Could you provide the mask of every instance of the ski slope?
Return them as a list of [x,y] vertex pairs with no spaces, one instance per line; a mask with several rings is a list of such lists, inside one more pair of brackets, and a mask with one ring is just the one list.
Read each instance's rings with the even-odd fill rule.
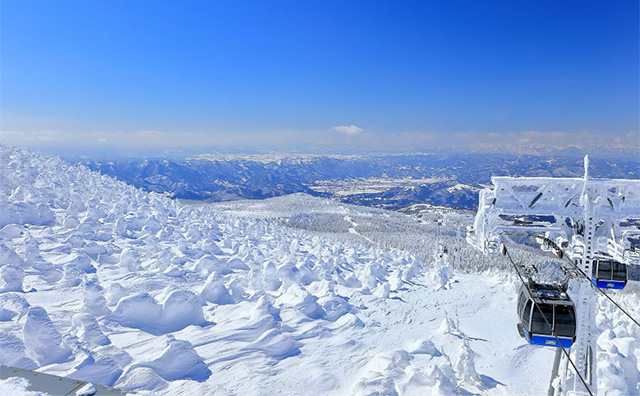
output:
[[[433,232],[433,227],[405,215],[297,195],[265,201],[203,205],[185,204],[162,195],[142,191],[83,167],[71,166],[57,158],[0,146],[0,363],[149,394],[268,394],[447,395],[454,394],[529,395],[546,394],[554,351],[526,346],[516,332],[515,300],[517,284],[505,273],[464,271],[450,263],[466,257],[464,247],[440,257],[435,242],[423,245],[397,243],[409,237],[396,230]],[[599,341],[599,382],[612,395],[638,394],[639,331],[604,303],[598,320],[604,332]],[[619,297],[638,314],[637,297],[632,287]],[[0,389],[24,389],[19,381],[0,381]],[[467,267],[474,268],[474,255]],[[386,232],[371,232],[376,227]]]

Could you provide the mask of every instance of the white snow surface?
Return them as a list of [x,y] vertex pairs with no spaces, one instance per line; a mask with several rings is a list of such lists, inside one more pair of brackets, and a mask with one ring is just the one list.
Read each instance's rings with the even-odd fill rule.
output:
[[4,380],[0,380],[0,395],[23,396],[51,396],[50,394],[41,392],[31,391],[28,390],[28,386],[30,385],[29,381],[24,378],[18,377],[11,377]]
[[[381,247],[358,232],[358,216],[386,216],[383,211],[359,210],[354,207],[317,200],[349,224],[342,241],[291,228],[264,218],[219,213],[215,205],[185,205],[164,196],[145,192],[82,167],[71,166],[57,158],[0,145],[0,364],[41,371],[142,393],[248,395],[277,394],[446,395],[455,394],[530,395],[546,394],[554,350],[527,346],[517,334],[515,308],[516,284],[506,277],[453,272],[445,257],[427,264],[408,251]],[[604,303],[598,319],[603,331],[599,339],[599,385],[613,395],[638,394],[639,330]],[[26,383],[16,379],[0,382],[0,389],[26,393]]]

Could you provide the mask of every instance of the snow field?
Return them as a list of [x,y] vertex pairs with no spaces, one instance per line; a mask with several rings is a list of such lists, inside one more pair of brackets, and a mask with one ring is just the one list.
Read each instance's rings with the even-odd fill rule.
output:
[[2,265],[0,269],[3,304],[0,325],[3,355],[0,362],[26,368],[40,367],[48,372],[130,389],[171,390],[171,383],[217,381],[209,366],[236,359],[264,359],[267,368],[299,353],[305,339],[325,336],[340,329],[363,326],[350,299],[355,293],[389,298],[388,274],[393,268],[398,278],[406,268],[421,267],[421,261],[402,252],[382,252],[360,246],[331,244],[258,221],[222,220],[209,208],[186,207],[161,195],[145,193],[81,167],[70,166],[56,158],[41,156],[17,149],[2,147],[2,186],[0,190]]
[[[423,244],[426,255],[384,244],[370,230],[390,216],[381,210],[335,207],[332,202],[321,200],[331,215],[298,213],[291,222],[306,227],[344,225],[343,233],[328,239],[318,233],[297,230],[271,220],[219,213],[213,205],[185,205],[158,194],[146,193],[82,167],[71,166],[58,159],[0,145],[0,364],[32,369],[150,394],[351,394],[374,395],[450,394],[529,395],[546,393],[553,350],[525,346],[515,330],[516,285],[503,276],[495,278],[457,272],[467,252],[462,249],[431,259],[435,246]],[[638,389],[639,331],[605,303],[599,321],[603,331],[599,341],[599,385],[611,389],[612,394],[631,394]],[[638,294],[625,294],[627,306],[633,306]],[[0,386],[24,387],[19,381],[3,381]],[[306,206],[305,197],[293,197],[294,205]]]
[[[422,258],[428,264],[423,269],[424,285],[433,285],[435,291],[443,291],[434,296],[440,307],[451,312],[471,300],[486,304],[488,296],[495,294],[494,288],[482,289],[473,286],[470,293],[464,293],[463,286],[457,284],[462,273],[473,274],[478,282],[488,278],[508,286],[497,295],[501,295],[495,309],[484,316],[478,316],[471,312],[460,314],[460,322],[475,335],[484,335],[488,330],[504,336],[489,342],[471,342],[472,350],[480,352],[475,359],[483,374],[489,374],[509,387],[507,392],[501,386],[480,390],[481,394],[545,394],[553,356],[549,349],[529,347],[519,337],[506,343],[503,337],[516,334],[515,298],[518,288],[518,282],[509,262],[503,257],[483,256],[465,242],[463,231],[473,218],[468,215],[446,211],[444,215],[434,210],[421,214],[417,222],[410,217],[366,207],[358,207],[299,194],[259,201],[245,201],[212,204],[219,210],[230,215],[249,218],[266,219],[333,240],[355,240],[386,249],[398,248]],[[598,351],[599,359],[603,360],[598,378],[600,390],[611,394],[630,395],[640,394],[637,378],[638,369],[634,365],[640,356],[640,349],[634,346],[624,355],[608,351],[606,346]],[[541,282],[562,279],[563,275],[559,268],[560,262],[542,257],[530,249],[511,251],[516,260],[533,264],[539,269],[538,277]],[[622,326],[629,329],[630,337],[639,340],[638,327],[601,297],[602,314],[599,318],[601,331]],[[636,317],[640,317],[638,301],[640,290],[636,282],[631,282],[624,291],[608,291]],[[397,288],[410,291],[402,298],[409,302],[411,297],[422,294],[421,288],[416,288],[416,281]],[[631,280],[640,281],[639,271],[630,268]],[[391,289],[395,289],[395,273],[391,273],[388,279]],[[410,338],[405,326],[397,331],[404,338]],[[423,307],[416,307],[413,318],[420,318]],[[447,300],[449,295],[458,295],[460,300]],[[448,247],[448,253],[442,261],[443,247]],[[487,365],[484,356],[493,356]],[[615,383],[623,384],[617,391]],[[496,324],[504,324],[497,331]],[[405,346],[400,346],[401,350],[410,350]],[[392,296],[398,298],[402,291]],[[328,218],[333,225],[328,227]],[[391,298],[388,302],[392,304],[395,300]],[[443,226],[437,226],[443,220]]]

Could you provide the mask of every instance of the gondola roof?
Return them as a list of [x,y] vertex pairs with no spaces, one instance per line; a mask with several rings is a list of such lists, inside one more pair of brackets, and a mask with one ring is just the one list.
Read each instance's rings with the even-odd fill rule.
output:
[[573,305],[572,301],[561,285],[555,284],[544,284],[536,283],[530,280],[529,280],[523,287],[531,299],[537,304],[569,305]]

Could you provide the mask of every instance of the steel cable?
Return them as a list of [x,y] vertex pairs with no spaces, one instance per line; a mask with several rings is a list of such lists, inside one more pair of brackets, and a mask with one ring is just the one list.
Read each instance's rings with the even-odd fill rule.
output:
[[[571,364],[576,374],[580,379],[590,396],[594,396],[590,389],[587,383],[578,370],[575,364],[571,358],[568,352],[561,343],[555,332],[552,325],[549,322],[539,306],[539,305],[534,303],[540,313],[546,324],[551,330],[552,334],[556,340],[559,346],[562,350],[565,356]],[[521,274],[516,263],[515,263],[505,245],[504,250],[506,255],[509,259],[522,283],[526,285],[527,284]]]

